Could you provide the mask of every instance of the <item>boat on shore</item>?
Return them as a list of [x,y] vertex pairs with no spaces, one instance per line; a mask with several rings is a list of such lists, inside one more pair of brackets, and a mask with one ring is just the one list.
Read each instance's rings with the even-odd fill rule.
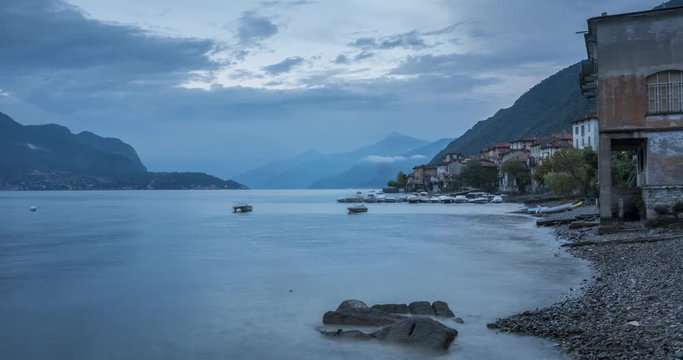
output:
[[242,213],[251,212],[253,209],[254,208],[250,205],[246,203],[238,203],[234,205],[233,206],[233,212],[236,213]]
[[369,210],[368,209],[365,205],[361,204],[362,205],[358,205],[352,206],[347,208],[349,214],[364,213],[365,213]]
[[454,202],[457,203],[467,203],[467,197],[463,195],[458,195],[454,198]]
[[416,195],[409,195],[406,199],[407,202],[411,204],[415,204],[420,202],[420,197]]
[[443,195],[438,197],[440,202],[444,204],[449,204],[454,202],[455,200],[453,197],[445,195]]

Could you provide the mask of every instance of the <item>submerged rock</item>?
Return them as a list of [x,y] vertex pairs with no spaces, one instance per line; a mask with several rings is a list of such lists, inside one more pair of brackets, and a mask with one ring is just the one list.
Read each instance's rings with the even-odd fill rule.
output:
[[432,307],[435,315],[438,316],[443,317],[447,317],[451,318],[456,316],[455,315],[450,309],[447,303],[442,301],[436,301],[432,303]]
[[417,301],[409,304],[409,308],[411,313],[417,315],[435,315],[434,310],[431,304],[427,301]]
[[408,305],[404,304],[378,304],[372,306],[372,309],[374,309],[388,313],[399,314],[409,314],[410,312]]
[[438,349],[447,350],[457,335],[457,331],[444,325],[438,321],[425,317],[418,316],[403,319],[393,324],[380,329],[371,335],[382,340],[409,345],[422,346]]
[[326,336],[341,338],[345,338],[363,340],[368,340],[374,337],[369,334],[363,332],[359,330],[346,330],[338,329],[334,331],[319,330],[320,333]]

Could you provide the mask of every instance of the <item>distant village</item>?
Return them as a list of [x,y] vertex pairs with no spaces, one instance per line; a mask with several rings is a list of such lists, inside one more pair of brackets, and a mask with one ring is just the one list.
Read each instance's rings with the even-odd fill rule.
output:
[[[415,166],[412,173],[407,176],[405,183],[405,191],[419,191],[444,192],[459,190],[460,179],[463,167],[469,162],[476,161],[484,168],[495,169],[498,175],[497,191],[504,193],[536,192],[542,190],[542,185],[532,178],[537,168],[545,160],[550,158],[558,151],[572,147],[578,149],[591,148],[597,151],[599,139],[598,119],[596,113],[588,113],[583,116],[572,121],[572,132],[554,134],[549,136],[521,138],[512,140],[508,142],[499,143],[483,148],[478,155],[464,156],[458,153],[447,153],[437,163]],[[520,165],[530,175],[527,182],[522,183],[518,176],[514,176],[509,169],[520,169]],[[519,166],[505,166],[515,162]]]

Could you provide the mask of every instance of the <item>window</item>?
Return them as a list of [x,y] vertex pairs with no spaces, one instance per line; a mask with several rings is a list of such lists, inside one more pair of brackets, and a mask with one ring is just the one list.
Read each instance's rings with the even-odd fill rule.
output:
[[575,134],[579,135],[578,134],[579,130],[578,126],[576,126],[574,127],[575,131]]
[[652,75],[647,78],[648,104],[649,112],[653,114],[672,113],[676,113],[683,112],[683,71],[664,71]]
[[585,139],[583,138],[581,139],[582,147],[585,147]]
[[577,138],[575,142],[576,144],[576,146],[574,147],[579,148],[579,141]]
[[588,137],[588,146],[591,147],[592,146],[591,143],[591,139],[592,138]]
[[584,136],[585,134],[585,126],[583,125],[581,125],[581,136]]

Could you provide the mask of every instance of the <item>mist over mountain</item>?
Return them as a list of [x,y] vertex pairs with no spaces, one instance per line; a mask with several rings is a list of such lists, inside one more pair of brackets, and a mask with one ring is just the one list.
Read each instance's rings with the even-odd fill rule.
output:
[[397,133],[393,133],[378,142],[348,152],[335,154],[323,154],[314,150],[310,150],[292,159],[271,162],[261,167],[249,171],[235,177],[239,181],[253,188],[274,189],[332,188],[337,187],[381,187],[386,185],[386,181],[394,177],[398,171],[406,171],[413,167],[415,161],[426,162],[450,140],[443,139],[433,143]]
[[133,147],[116,138],[105,138],[89,132],[74,134],[67,128],[56,124],[38,125],[21,125],[5,114],[0,112],[0,189],[117,189],[121,188],[140,189],[170,189],[203,188],[237,189],[245,187],[233,181],[220,179],[203,173],[191,173],[169,172],[165,173],[149,172]]

